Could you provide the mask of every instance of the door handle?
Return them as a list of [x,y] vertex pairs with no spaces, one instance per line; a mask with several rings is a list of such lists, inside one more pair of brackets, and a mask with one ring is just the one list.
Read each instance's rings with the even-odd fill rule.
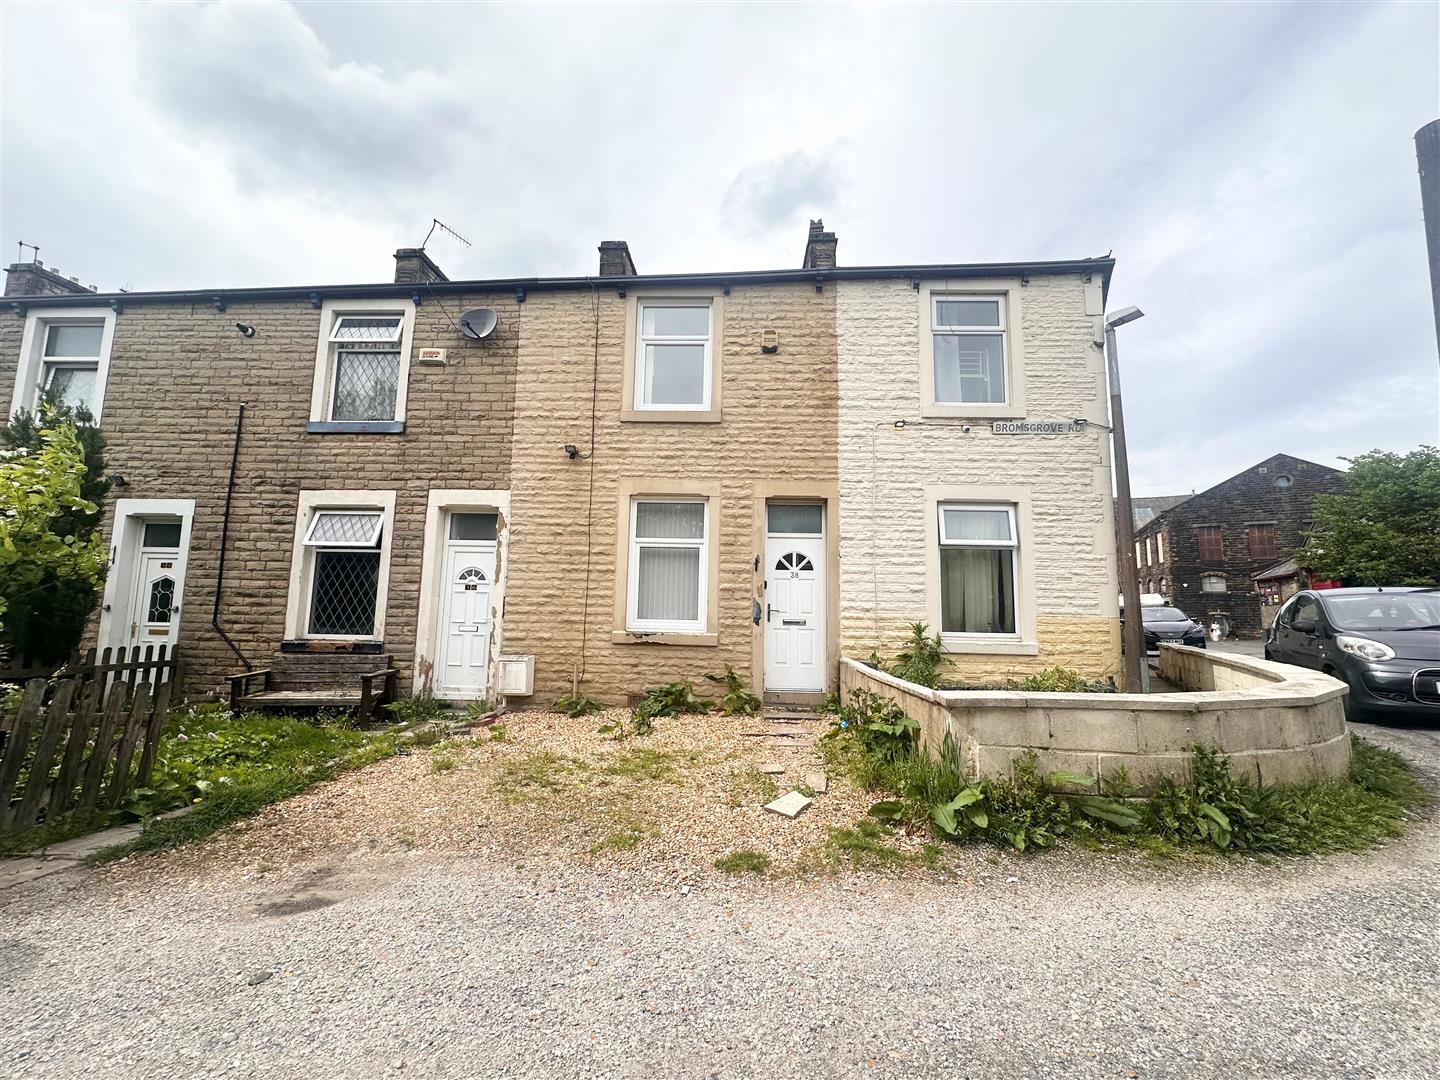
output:
[[766,606],[766,619],[767,625],[771,618],[771,605],[767,603]]

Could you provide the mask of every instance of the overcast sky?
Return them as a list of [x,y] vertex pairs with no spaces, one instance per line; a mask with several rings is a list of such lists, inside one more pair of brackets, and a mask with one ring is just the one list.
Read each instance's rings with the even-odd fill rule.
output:
[[1440,442],[1440,378],[1427,281],[1413,132],[1440,114],[1437,4],[789,6],[477,6],[407,4],[79,5],[4,5],[3,250],[8,263],[19,239],[41,245],[41,260],[104,290],[389,281],[395,247],[419,245],[435,216],[474,241],[468,249],[441,235],[428,248],[452,278],[592,273],[599,239],[628,239],[641,273],[798,267],[809,216],[837,231],[842,265],[1117,256],[1111,306],[1141,305],[1147,318],[1121,331],[1135,493],[1168,494],[1203,488],[1278,451],[1336,465],[1338,455]]

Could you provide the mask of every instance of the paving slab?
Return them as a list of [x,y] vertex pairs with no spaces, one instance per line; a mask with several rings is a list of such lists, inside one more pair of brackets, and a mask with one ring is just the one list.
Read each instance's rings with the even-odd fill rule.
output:
[[804,782],[807,787],[818,794],[825,794],[828,790],[828,775],[822,771],[815,770],[805,773]]
[[812,804],[813,800],[797,791],[793,790],[765,805],[764,809],[792,819]]
[[775,776],[783,775],[786,771],[784,766],[773,763],[765,763],[757,766],[757,770],[760,774]]

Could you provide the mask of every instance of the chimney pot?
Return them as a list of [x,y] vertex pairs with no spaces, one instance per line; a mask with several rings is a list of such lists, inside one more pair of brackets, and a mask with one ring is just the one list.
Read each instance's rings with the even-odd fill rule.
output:
[[638,273],[626,241],[620,241],[601,241],[598,250],[600,255],[599,268],[599,277],[636,277]]
[[809,228],[802,269],[827,269],[836,267],[836,251],[838,243],[835,233],[824,230],[823,219],[810,220]]

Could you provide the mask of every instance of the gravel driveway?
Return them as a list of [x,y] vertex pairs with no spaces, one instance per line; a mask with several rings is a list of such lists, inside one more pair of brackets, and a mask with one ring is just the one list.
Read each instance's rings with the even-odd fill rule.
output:
[[[1053,855],[1031,859],[978,852],[947,881],[848,875],[806,883],[679,882],[633,870],[526,865],[486,857],[363,851],[241,879],[176,863],[173,875],[70,872],[0,893],[0,1075],[23,1077],[840,1077],[1433,1077],[1440,1069],[1440,825],[1426,820],[1406,838],[1373,853],[1290,864],[1155,868],[1129,856]],[[1440,743],[1434,731],[1366,730],[1421,764],[1433,784],[1440,776]]]

